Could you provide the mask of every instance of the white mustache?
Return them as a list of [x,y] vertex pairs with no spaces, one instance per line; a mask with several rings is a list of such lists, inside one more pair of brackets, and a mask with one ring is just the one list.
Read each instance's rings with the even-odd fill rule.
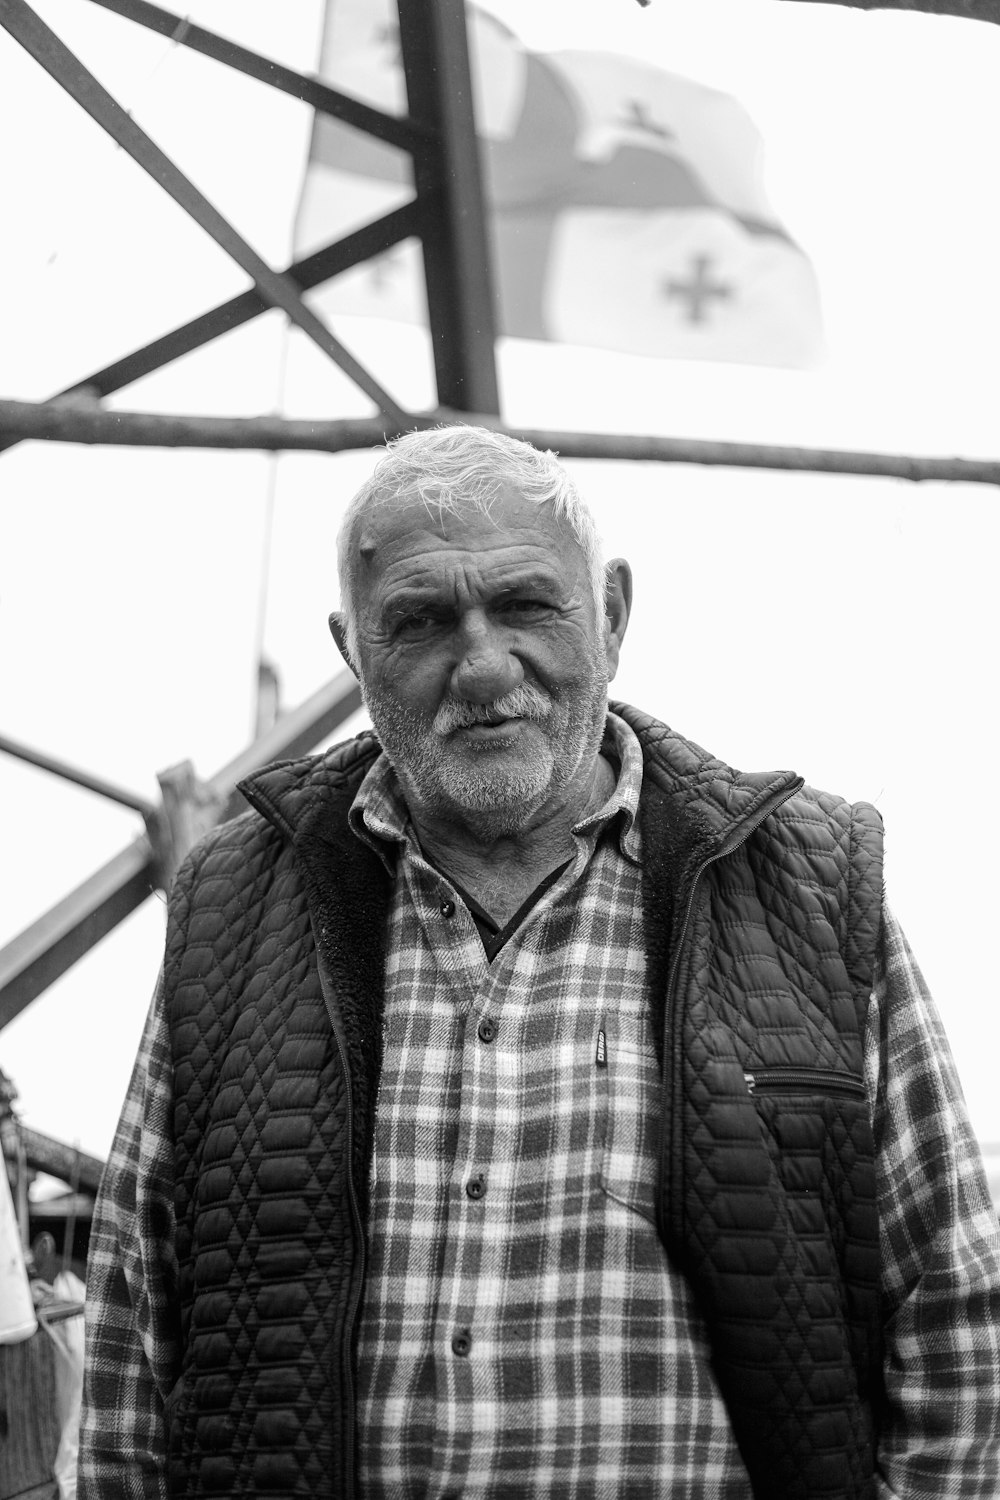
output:
[[518,718],[539,721],[548,717],[552,707],[550,698],[533,684],[523,683],[491,703],[483,704],[452,698],[447,699],[440,705],[433,722],[433,731],[440,736],[446,736],[456,730],[479,724],[497,723],[502,720]]

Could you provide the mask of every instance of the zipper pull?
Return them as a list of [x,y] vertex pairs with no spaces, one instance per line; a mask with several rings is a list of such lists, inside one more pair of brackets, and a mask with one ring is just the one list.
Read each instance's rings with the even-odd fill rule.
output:
[[748,1092],[752,1097],[755,1093],[756,1089],[756,1075],[752,1072],[744,1071],[744,1077]]

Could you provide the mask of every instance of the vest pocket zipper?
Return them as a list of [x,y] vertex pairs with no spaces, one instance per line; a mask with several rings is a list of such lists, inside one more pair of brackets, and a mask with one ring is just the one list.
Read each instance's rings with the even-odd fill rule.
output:
[[866,1090],[862,1079],[856,1075],[835,1069],[774,1066],[745,1071],[744,1076],[750,1096],[765,1092],[808,1093],[841,1093],[861,1099],[866,1098]]

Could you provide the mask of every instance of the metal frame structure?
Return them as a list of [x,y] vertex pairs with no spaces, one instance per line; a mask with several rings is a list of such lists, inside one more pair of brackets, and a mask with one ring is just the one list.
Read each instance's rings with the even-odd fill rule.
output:
[[[141,164],[250,276],[254,286],[95,372],[90,372],[42,404],[0,400],[0,452],[27,437],[80,443],[337,451],[367,446],[407,429],[466,414],[501,428],[494,351],[496,333],[489,247],[472,109],[464,0],[397,0],[409,112],[404,118],[384,113],[144,0],[90,1],[325,112],[411,156],[415,190],[410,202],[277,272],[266,264],[22,0],[0,0],[0,24]],[[376,403],[377,419],[303,423],[280,418],[165,417],[158,414],[101,410],[100,400],[273,308],[279,307]],[[301,294],[413,237],[421,239],[438,401],[433,412],[405,412],[303,302]],[[571,457],[629,458],[1000,484],[999,463],[677,440],[670,438],[570,433],[520,432]],[[839,0],[851,9],[913,9],[1000,23],[1000,0]]]
[[[249,276],[251,288],[81,379],[43,404],[0,401],[0,451],[29,436],[68,441],[198,446],[343,448],[367,446],[406,429],[465,413],[501,428],[494,350],[495,326],[489,249],[473,115],[464,0],[398,0],[400,43],[408,97],[408,115],[393,117],[144,0],[90,1],[325,112],[409,155],[415,191],[410,202],[279,271],[268,265],[23,0],[0,0],[0,25],[141,165]],[[100,400],[270,309],[278,308],[367,394],[378,414],[368,421],[297,424],[277,419],[172,418],[101,411]],[[131,806],[144,817],[146,831],[0,952],[0,1030],[153,891],[166,884],[179,848],[165,807],[154,807],[61,763],[6,740],[1,749]],[[352,355],[304,301],[302,293],[412,237],[421,240],[438,403],[434,413],[408,413]],[[1000,483],[1000,464],[766,448],[748,444],[685,443],[664,439],[562,433],[529,435],[569,456],[640,458]],[[239,778],[270,759],[305,752],[337,727],[360,704],[357,684],[343,673],[199,789],[212,818],[237,811]],[[1000,19],[999,0],[898,0],[908,8],[950,12],[993,21]],[[866,9],[869,0],[845,0]]]
[[[249,276],[251,289],[80,380],[49,402],[85,398],[93,411],[101,399],[274,307],[283,311],[373,402],[383,434],[401,431],[417,422],[351,353],[303,300],[303,292],[413,236],[422,244],[438,406],[459,412],[499,413],[489,256],[473,116],[463,0],[397,0],[409,109],[405,118],[385,114],[143,0],[93,0],[105,8],[303,101],[409,154],[415,191],[409,203],[280,271],[269,266],[23,0],[0,0],[0,24]],[[351,674],[343,672],[201,787],[185,767],[179,780],[162,775],[163,804],[156,808],[99,779],[6,739],[0,749],[135,809],[144,818],[144,832],[0,951],[0,1029],[168,880],[188,842],[202,828],[241,809],[237,781],[262,763],[306,752],[338,727],[361,704],[358,687]],[[96,1170],[80,1172],[80,1155],[18,1125],[16,1148],[10,1147],[12,1117],[8,1111],[5,1139],[21,1169],[53,1171],[91,1194],[96,1190]],[[0,452],[20,439],[8,426],[0,438]],[[60,1171],[64,1156],[73,1166]]]
[[386,114],[143,0],[91,0],[104,7],[261,82],[290,94],[411,156],[415,197],[400,209],[279,272],[265,262],[23,0],[0,0],[0,23],[133,159],[146,170],[249,276],[254,288],[108,366],[84,377],[60,395],[83,391],[104,397],[272,307],[279,308],[366,393],[393,429],[405,426],[410,417],[303,301],[302,292],[414,235],[421,238],[439,405],[461,411],[498,413],[492,283],[473,112],[463,0],[399,0],[400,37],[410,110],[405,118]]
[[[398,431],[417,422],[347,350],[302,299],[304,291],[414,235],[422,244],[439,407],[497,415],[499,408],[494,352],[495,333],[488,249],[473,116],[463,0],[399,0],[400,39],[410,108],[406,117],[392,117],[143,0],[92,0],[97,4],[297,98],[410,155],[415,192],[411,202],[278,272],[262,259],[23,0],[0,0],[0,23],[136,162],[145,169],[250,277],[253,288],[80,380],[59,395],[63,398],[85,394],[95,402],[273,307],[281,309],[374,402],[381,431]],[[0,749],[135,808],[144,818],[147,831],[0,951],[0,1029],[159,886],[166,884],[170,840],[163,809],[147,805],[100,780],[4,739]],[[234,788],[241,775],[271,759],[305,752],[333,730],[360,704],[357,684],[343,673],[207,784],[208,801],[225,817],[241,802]],[[19,440],[7,435],[3,448]]]
[[[0,1030],[157,889],[167,886],[170,872],[183,855],[164,809],[141,803],[95,779],[5,739],[0,749],[133,807],[143,815],[147,830],[0,951]],[[238,782],[261,765],[306,753],[360,707],[360,688],[351,673],[343,671],[213,776],[201,789],[204,802],[214,810],[213,822],[246,809],[237,788]]]

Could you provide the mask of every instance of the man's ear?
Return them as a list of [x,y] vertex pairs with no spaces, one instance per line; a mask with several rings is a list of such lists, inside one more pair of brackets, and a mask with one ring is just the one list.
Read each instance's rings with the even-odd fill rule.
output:
[[344,661],[353,674],[357,676],[357,672],[348,652],[346,627],[342,613],[334,610],[328,617],[328,622],[331,634]]
[[609,682],[616,676],[621,647],[627,627],[632,601],[632,575],[630,566],[624,558],[614,558],[605,567],[605,645]]

